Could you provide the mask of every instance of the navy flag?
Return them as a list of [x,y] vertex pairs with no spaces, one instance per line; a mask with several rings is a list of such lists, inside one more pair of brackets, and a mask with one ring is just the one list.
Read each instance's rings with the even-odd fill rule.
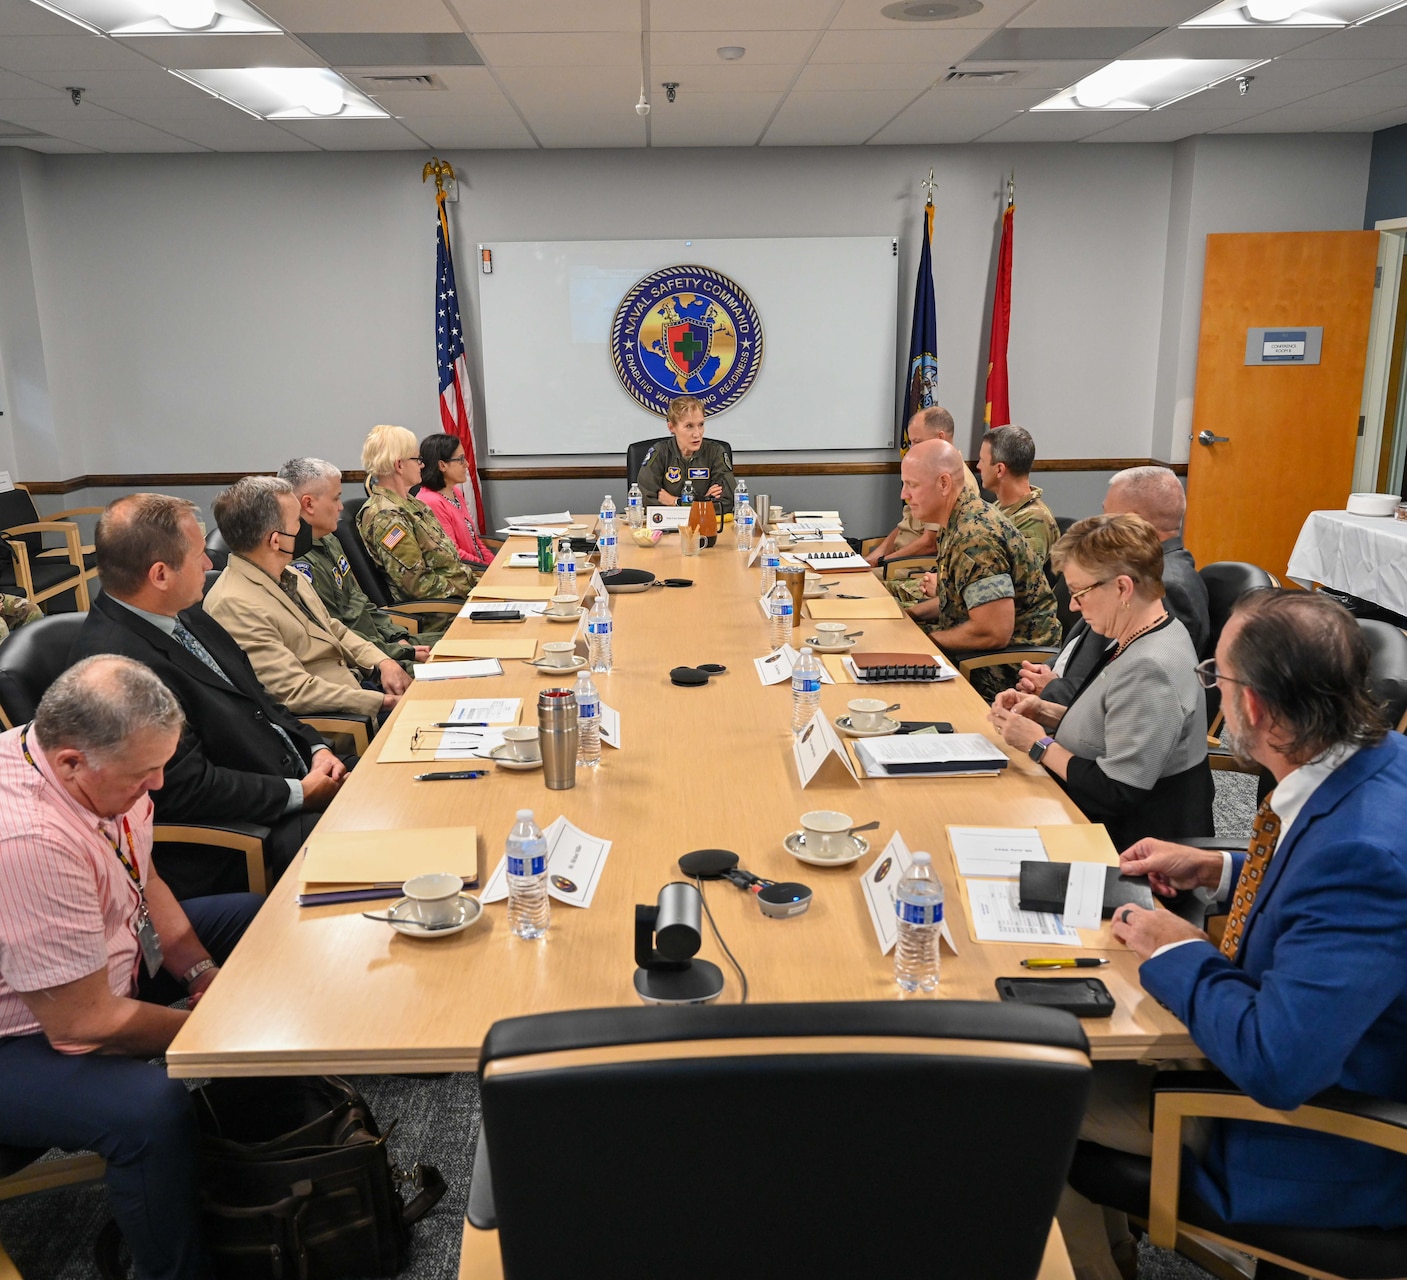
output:
[[900,428],[900,453],[906,453],[909,447],[908,424],[913,415],[921,409],[937,405],[936,310],[931,257],[931,243],[934,215],[931,193],[925,208],[925,234],[923,239],[915,291],[905,402]]

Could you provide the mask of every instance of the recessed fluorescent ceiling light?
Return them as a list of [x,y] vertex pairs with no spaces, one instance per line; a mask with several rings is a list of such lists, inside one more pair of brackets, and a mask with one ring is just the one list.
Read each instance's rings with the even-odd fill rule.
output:
[[37,4],[91,31],[118,36],[277,33],[282,30],[256,9],[240,0],[56,0],[32,0]]
[[172,74],[257,117],[269,120],[294,120],[384,118],[389,114],[329,68],[262,68],[191,70],[170,70]]
[[1267,26],[1334,28],[1361,25],[1407,4],[1407,0],[1392,0],[1391,4],[1380,0],[1223,0],[1216,5],[1181,25],[1185,28],[1218,27],[1263,28]]
[[1161,108],[1211,87],[1231,77],[1261,65],[1268,60],[1132,59],[1113,61],[1031,109],[1035,111],[1078,110],[1142,111]]

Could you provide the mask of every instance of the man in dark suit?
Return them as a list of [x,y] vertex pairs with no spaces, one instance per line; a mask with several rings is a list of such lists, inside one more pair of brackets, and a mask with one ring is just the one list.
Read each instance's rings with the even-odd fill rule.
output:
[[[1158,533],[1164,553],[1163,581],[1167,611],[1185,625],[1199,657],[1206,655],[1210,641],[1208,593],[1191,555],[1182,544],[1182,530],[1187,495],[1175,474],[1166,467],[1150,465],[1128,468],[1112,476],[1102,508],[1105,515],[1136,514],[1148,521]],[[1111,644],[1092,632],[1082,618],[1070,628],[1060,655],[1053,666],[1023,663],[1019,689],[1040,694],[1043,699],[1067,706],[1097,668]]]
[[[1333,1086],[1407,1103],[1407,837],[1400,817],[1407,808],[1407,741],[1387,727],[1367,688],[1368,650],[1357,622],[1337,603],[1320,594],[1267,588],[1249,594],[1237,606],[1201,676],[1221,687],[1228,747],[1271,772],[1276,785],[1259,810],[1249,852],[1230,856],[1147,838],[1123,852],[1121,871],[1146,876],[1161,895],[1190,888],[1229,911],[1221,945],[1171,911],[1123,907],[1113,918],[1113,934],[1139,956],[1141,985],[1185,1023],[1198,1049],[1242,1090],[1265,1107],[1290,1111]],[[1400,1228],[1407,1224],[1407,1157],[1338,1137],[1225,1120],[1212,1125],[1191,1172],[1194,1192],[1225,1220],[1319,1227]],[[1110,1062],[1096,1067],[1085,1137],[1124,1150],[1148,1153],[1148,1068]],[[1107,1277],[1088,1245],[1105,1224],[1067,1196],[1060,1215],[1077,1276]],[[1141,1100],[1132,1078],[1144,1076]]]
[[[243,651],[200,607],[208,561],[190,502],[162,495],[138,494],[113,501],[98,522],[95,540],[97,565],[104,590],[94,601],[70,655],[72,662],[97,653],[117,653],[139,660],[154,670],[179,701],[188,723],[165,774],[165,786],[153,794],[156,822],[250,822],[270,827],[269,860],[276,876],[289,865],[321,811],[338,791],[347,769],[320,737],[265,693]],[[243,888],[243,869],[231,858],[185,854],[162,865],[161,872],[179,899]]]

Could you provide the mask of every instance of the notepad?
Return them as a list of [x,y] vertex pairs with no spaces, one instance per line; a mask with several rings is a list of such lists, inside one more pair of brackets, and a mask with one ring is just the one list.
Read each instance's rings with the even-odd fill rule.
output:
[[899,619],[903,617],[902,611],[893,598],[887,594],[868,596],[862,599],[817,599],[805,601],[805,612],[814,620],[870,620]]

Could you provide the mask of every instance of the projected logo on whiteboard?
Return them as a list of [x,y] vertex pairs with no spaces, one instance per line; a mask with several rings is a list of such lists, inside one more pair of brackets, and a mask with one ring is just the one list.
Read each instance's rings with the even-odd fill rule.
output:
[[679,265],[654,272],[637,282],[622,299],[614,318],[611,344],[614,367],[626,391],[645,408],[664,417],[671,399],[683,395],[697,396],[711,415],[735,406],[751,387],[762,364],[763,336],[760,318],[748,295],[735,281],[716,271],[696,265]]

